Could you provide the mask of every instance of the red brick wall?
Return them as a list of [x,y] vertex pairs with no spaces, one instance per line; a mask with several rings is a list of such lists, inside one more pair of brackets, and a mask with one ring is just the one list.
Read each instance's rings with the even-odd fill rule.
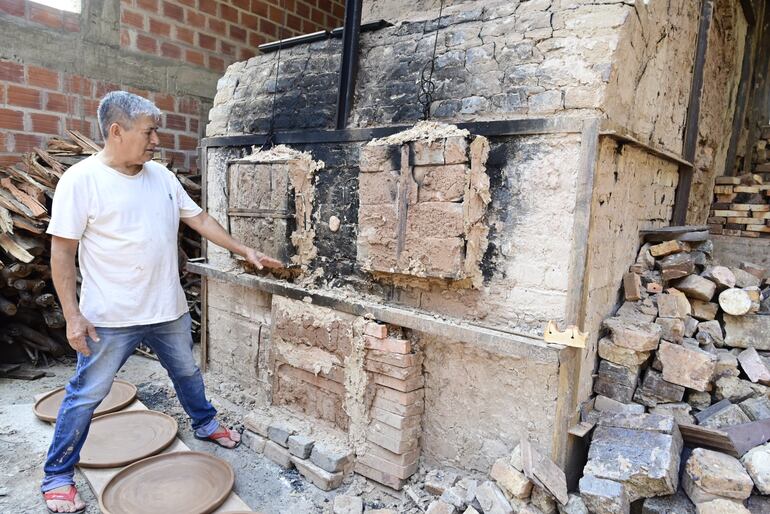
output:
[[[341,26],[344,14],[344,0],[121,0],[121,46],[131,50],[185,61],[196,66],[202,66],[221,73],[232,62],[248,59],[256,54],[257,46],[269,41]],[[284,30],[279,29],[285,23]]]
[[47,27],[52,29],[70,32],[80,32],[80,13],[66,12],[43,5],[23,0],[0,0],[0,13],[5,14],[24,19],[31,23]]
[[[101,141],[96,115],[99,99],[109,91],[124,88],[119,85],[75,75],[66,74],[32,65],[22,65],[14,62],[0,60],[0,166],[18,162],[20,154],[31,150],[35,146],[42,146],[49,137],[64,135],[66,129],[75,129],[97,141]],[[197,167],[196,148],[200,132],[200,102],[197,98],[186,96],[177,97],[167,94],[126,87],[126,89],[152,100],[163,112],[160,135],[162,147],[167,157],[174,159],[175,166],[192,170]]]

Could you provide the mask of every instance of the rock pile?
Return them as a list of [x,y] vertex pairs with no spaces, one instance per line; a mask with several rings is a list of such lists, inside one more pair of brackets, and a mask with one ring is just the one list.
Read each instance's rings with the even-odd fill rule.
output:
[[[604,336],[598,341],[599,364],[593,390],[597,395],[583,411],[582,421],[595,425],[580,490],[583,501],[592,513],[629,512],[629,504],[644,499],[644,512],[697,512],[720,512],[748,512],[743,504],[755,490],[764,495],[770,490],[770,443],[770,434],[750,451],[731,444],[730,434],[739,425],[770,419],[770,293],[764,269],[747,262],[736,268],[726,268],[711,261],[713,246],[705,231],[684,229],[648,232],[647,240],[622,282],[625,301],[614,316],[603,321]],[[710,448],[682,448],[697,441]],[[680,462],[684,467],[680,484],[679,476]]]

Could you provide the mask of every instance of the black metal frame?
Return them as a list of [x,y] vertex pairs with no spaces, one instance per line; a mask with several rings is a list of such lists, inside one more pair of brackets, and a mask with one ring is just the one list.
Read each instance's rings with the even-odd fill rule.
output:
[[353,99],[358,68],[359,41],[363,0],[346,0],[344,29],[342,34],[343,44],[340,67],[336,123],[336,129],[344,129],[347,125],[347,119],[352,107]]

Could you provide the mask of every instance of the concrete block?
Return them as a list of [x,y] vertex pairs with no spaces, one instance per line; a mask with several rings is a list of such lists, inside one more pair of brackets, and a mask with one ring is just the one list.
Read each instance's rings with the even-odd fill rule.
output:
[[364,506],[362,498],[358,496],[338,495],[334,497],[333,510],[333,514],[362,514]]
[[649,358],[651,352],[640,352],[619,346],[614,343],[610,337],[601,338],[598,345],[598,353],[601,358],[617,364],[629,367],[638,366],[646,362]]
[[693,503],[698,504],[721,498],[744,500],[749,497],[754,486],[752,479],[738,460],[726,454],[701,448],[695,448],[686,463],[682,478],[683,482],[683,488]]
[[287,449],[268,439],[265,444],[263,452],[263,455],[278,465],[286,469],[293,467],[292,458]]
[[716,291],[716,284],[713,282],[707,279],[697,275],[690,275],[674,283],[674,287],[685,294],[687,297],[708,302],[712,299]]
[[610,480],[603,479],[588,475],[584,475],[579,482],[579,488],[581,497],[585,505],[591,513],[598,514],[626,514],[630,513],[630,504],[624,486],[620,483]]
[[683,423],[692,424],[696,423],[695,417],[691,413],[692,408],[691,405],[685,402],[676,402],[674,403],[660,403],[650,409],[650,413],[665,416],[670,416],[679,424]]
[[608,427],[656,432],[669,435],[673,434],[678,430],[676,423],[672,417],[652,414],[629,414],[620,413],[616,414],[602,414],[598,420],[597,425],[603,427]]
[[703,345],[710,343],[720,347],[724,345],[724,338],[721,326],[719,322],[715,320],[710,321],[704,321],[699,323],[697,329],[697,339],[700,344]]
[[760,315],[755,315],[733,316],[726,314],[724,315],[725,333],[725,345],[730,347],[739,348],[754,348],[758,350],[770,350],[770,337],[766,337],[770,332],[770,316]]
[[267,439],[252,431],[246,428],[241,435],[243,444],[252,450],[258,453],[262,453]]
[[510,503],[506,498],[502,491],[492,481],[486,481],[477,487],[476,498],[480,504],[484,514],[513,514],[513,510]]
[[310,456],[310,461],[315,465],[326,471],[333,473],[343,471],[345,467],[353,458],[352,454],[349,450],[329,447],[322,444],[316,443],[313,447]]
[[714,373],[716,362],[716,356],[701,350],[673,344],[663,341],[660,345],[658,355],[663,367],[662,378],[668,382],[701,391],[707,390]]
[[685,327],[683,320],[676,318],[666,318],[660,317],[654,322],[662,327],[661,339],[674,343],[681,343],[684,337]]
[[371,145],[367,144],[362,147],[359,156],[359,170],[363,173],[396,170],[400,170],[401,166],[401,149],[400,145]]
[[272,441],[281,446],[288,449],[288,441],[289,437],[293,432],[291,429],[285,426],[277,424],[273,424],[268,427],[268,438]]
[[386,486],[399,491],[404,485],[404,480],[384,472],[370,467],[356,461],[354,468],[355,472],[372,480]]
[[490,476],[507,496],[521,499],[525,499],[529,497],[531,493],[533,484],[522,472],[514,468],[510,463],[510,459],[500,458],[494,464],[490,472]]
[[641,385],[635,392],[633,398],[638,403],[649,407],[653,407],[659,403],[667,403],[678,402],[682,400],[685,390],[683,386],[671,383],[663,379],[663,375],[652,369],[647,369]]
[[612,340],[616,345],[642,352],[647,351],[651,351],[657,349],[660,338],[661,331],[661,327],[653,323],[637,322],[615,317],[604,320],[603,326],[611,332],[612,336]]
[[628,404],[622,403],[602,395],[597,395],[594,401],[594,409],[605,412],[637,414],[644,413],[645,410],[644,405],[634,403]]
[[636,387],[640,368],[638,366],[631,368],[618,365],[604,360],[600,362],[597,376],[594,381],[594,392],[611,398],[623,403],[631,403],[634,391]]
[[692,299],[690,301],[692,309],[692,316],[697,319],[703,321],[707,321],[714,320],[718,312],[719,306],[717,303],[711,302],[706,302],[699,300]]
[[658,316],[666,318],[671,318],[684,319],[691,314],[692,311],[690,303],[686,296],[677,292],[678,293],[662,293],[657,296],[658,306]]
[[455,165],[423,166],[415,167],[413,173],[418,186],[418,202],[462,202],[470,170],[464,163]]
[[393,171],[386,171],[363,173],[359,176],[359,202],[361,206],[367,206],[385,204],[395,204],[397,197],[397,193],[399,185],[399,176],[398,171]]
[[696,514],[696,508],[683,491],[679,490],[676,494],[645,499],[642,508],[642,514]]
[[424,488],[427,492],[436,496],[440,496],[445,491],[455,485],[459,479],[459,475],[453,471],[437,469],[427,472],[424,482]]
[[748,378],[753,382],[758,382],[766,385],[770,385],[770,371],[765,361],[757,352],[755,348],[748,348],[740,353],[737,358],[743,370]]
[[315,465],[311,462],[292,455],[291,460],[294,465],[302,476],[312,483],[321,490],[328,491],[338,488],[342,483],[344,476],[342,472],[331,473]]
[[454,137],[449,137],[444,140],[444,162],[448,165],[452,164],[465,163],[469,161],[468,156],[468,142],[466,138],[461,136],[452,136]]
[[413,164],[417,166],[428,165],[441,165],[445,164],[444,159],[444,139],[438,139],[436,140],[418,140],[410,143],[411,151],[411,156],[413,160]]
[[753,481],[760,493],[765,495],[770,494],[770,443],[753,448],[741,458],[741,462]]
[[289,453],[302,459],[306,459],[310,457],[315,441],[308,437],[300,435],[293,435],[288,438],[288,447]]

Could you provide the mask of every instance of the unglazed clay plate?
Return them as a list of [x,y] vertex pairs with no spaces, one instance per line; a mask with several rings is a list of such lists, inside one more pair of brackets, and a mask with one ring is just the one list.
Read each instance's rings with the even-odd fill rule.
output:
[[101,416],[93,420],[85,443],[81,451],[79,467],[101,468],[121,467],[158,453],[169,446],[175,439],[178,427],[175,419],[165,414],[149,410],[139,410],[112,413]]
[[[94,412],[94,417],[105,414],[117,411],[127,406],[135,399],[137,391],[136,387],[131,383],[121,380],[114,380],[113,384],[110,391]],[[34,405],[34,413],[39,419],[49,422],[55,422],[60,407],[65,395],[65,391],[64,387],[60,387],[49,392],[42,396]]]
[[130,465],[120,471],[107,483],[99,498],[100,508],[104,514],[209,514],[224,502],[230,493],[234,483],[234,471],[228,462],[209,454],[198,452],[173,452],[146,458]]

